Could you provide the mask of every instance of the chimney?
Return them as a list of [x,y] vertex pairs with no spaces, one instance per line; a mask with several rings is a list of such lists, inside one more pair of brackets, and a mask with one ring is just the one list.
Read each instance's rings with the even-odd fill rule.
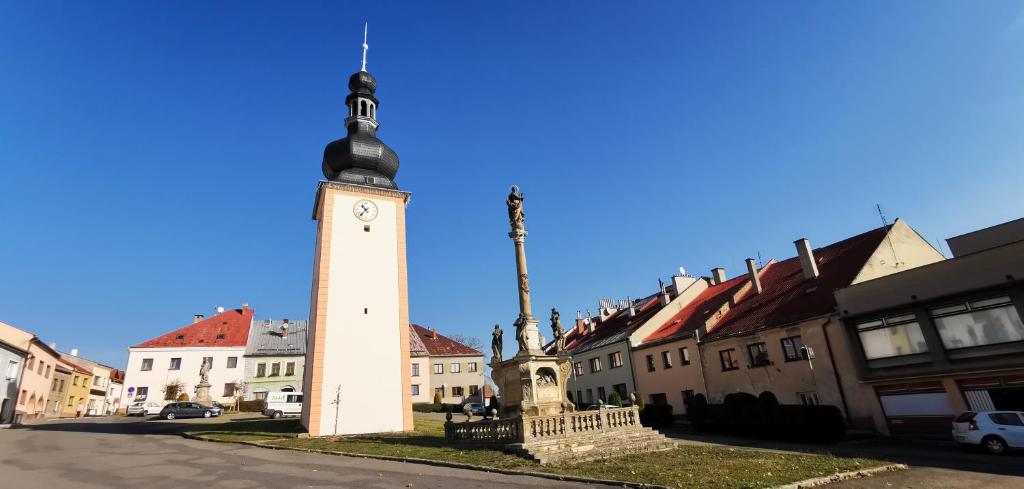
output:
[[437,339],[438,335],[437,334],[436,328],[431,328],[431,338],[433,339]]
[[243,303],[242,306],[242,310],[243,312],[247,312],[249,310],[249,306],[248,303]]
[[680,274],[671,276],[674,290],[674,297],[678,297],[681,293],[698,280],[696,278],[686,273],[684,268],[680,266]]
[[576,320],[576,328],[577,334],[583,335],[586,331],[586,325],[585,320],[580,317],[579,316]]
[[76,348],[74,348],[70,350],[70,355],[73,356],[77,357],[78,355],[78,349]]
[[289,324],[288,319],[283,319],[283,323],[281,327],[281,333],[282,337],[286,337],[288,336],[288,332]]
[[200,314],[195,314],[194,317],[193,324],[197,323],[203,320],[204,319],[204,315]]
[[631,298],[627,298],[628,308],[628,313],[629,317],[635,317],[637,312],[636,313],[636,308]]
[[763,289],[760,281],[759,272],[756,265],[756,261],[752,258],[748,258],[746,261],[749,276],[754,288],[755,294],[760,294]]
[[716,267],[711,270],[712,275],[711,280],[712,285],[717,285],[726,282],[726,273],[724,267]]
[[801,266],[805,279],[815,278],[819,276],[819,273],[814,255],[809,242],[806,238],[802,238],[793,242],[796,246]]

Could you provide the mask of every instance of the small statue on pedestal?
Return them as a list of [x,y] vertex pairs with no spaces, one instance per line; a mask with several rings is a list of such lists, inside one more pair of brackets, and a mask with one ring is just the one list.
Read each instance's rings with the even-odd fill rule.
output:
[[502,359],[502,354],[503,342],[502,338],[503,332],[499,324],[495,324],[492,336],[492,363],[499,363]]
[[555,353],[560,353],[564,350],[565,344],[565,337],[564,328],[560,320],[560,313],[553,307],[551,310],[551,326],[553,334]]
[[527,351],[529,350],[527,327],[527,318],[521,313],[515,322],[517,339],[520,352]]

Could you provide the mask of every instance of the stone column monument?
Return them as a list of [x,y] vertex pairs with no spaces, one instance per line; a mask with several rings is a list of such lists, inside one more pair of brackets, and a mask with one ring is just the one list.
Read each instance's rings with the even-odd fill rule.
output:
[[[501,391],[503,417],[524,416],[543,416],[573,411],[574,407],[567,399],[566,388],[571,368],[568,357],[561,350],[555,355],[546,355],[542,348],[537,320],[533,317],[530,295],[529,279],[525,249],[525,240],[527,233],[525,227],[524,196],[514,185],[506,200],[511,231],[508,235],[514,242],[519,303],[519,314],[514,322],[518,349],[514,357],[503,362],[498,354],[491,359],[492,378]],[[496,332],[496,351],[500,351],[500,332]]]

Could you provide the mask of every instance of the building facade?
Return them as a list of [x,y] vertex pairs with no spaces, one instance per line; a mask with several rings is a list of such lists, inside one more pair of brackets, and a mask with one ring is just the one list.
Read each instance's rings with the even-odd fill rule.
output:
[[50,390],[44,415],[48,417],[60,417],[67,399],[70,386],[72,379],[72,369],[60,360],[55,367]]
[[85,416],[100,416],[114,413],[110,408],[109,399],[109,392],[112,374],[116,369],[82,357],[77,349],[73,349],[68,353],[60,353],[62,359],[86,369],[93,375],[90,384],[90,392],[86,403]]
[[[243,303],[242,308],[223,311],[209,318],[197,314],[192,324],[129,348],[128,362],[125,369],[123,407],[135,401],[152,400],[159,402],[174,400],[184,394],[190,399],[194,398],[196,386],[200,381],[200,369],[205,359],[213,364],[209,372],[210,394],[212,399],[226,405],[233,405],[235,401],[234,387],[244,381],[244,359],[248,337],[253,321],[253,310]],[[222,395],[230,391],[231,395]]]
[[92,385],[92,372],[88,369],[63,359],[59,361],[69,372],[70,381],[67,385],[67,389],[66,395],[61,404],[60,417],[69,417],[84,416],[86,412]]
[[19,394],[18,389],[24,365],[28,354],[27,350],[21,348],[0,339],[0,366],[3,376],[0,380],[0,424],[10,424],[14,419],[15,407]]
[[0,341],[15,348],[27,352],[17,389],[18,393],[17,400],[14,407],[14,422],[27,423],[43,416],[46,407],[54,369],[59,359],[59,354],[33,334],[5,323],[0,323]]
[[410,337],[414,337],[409,348],[418,355],[427,355],[412,357],[411,364],[414,371],[418,370],[419,375],[411,375],[412,385],[421,385],[419,389],[409,391],[424,402],[432,402],[436,394],[440,394],[443,403],[454,404],[465,402],[472,397],[478,400],[485,385],[484,374],[483,353],[440,334],[436,330],[413,324],[410,328]]
[[835,292],[843,328],[840,334],[850,343],[859,389],[857,395],[870,400],[872,418],[880,431],[896,434],[948,434],[950,420],[958,413],[968,410],[1024,410],[1024,287],[1024,218],[948,239],[953,258],[852,285]]
[[[302,388],[305,363],[308,321],[303,320],[297,321],[283,320],[254,320],[249,336],[245,354],[245,399],[266,399],[268,393],[280,391],[297,392]],[[225,386],[225,396],[229,389]]]

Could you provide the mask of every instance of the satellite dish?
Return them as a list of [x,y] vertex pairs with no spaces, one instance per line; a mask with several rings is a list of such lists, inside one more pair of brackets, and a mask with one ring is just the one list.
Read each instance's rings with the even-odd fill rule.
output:
[[218,306],[217,305],[216,310],[219,313],[223,313],[224,311],[224,307],[220,306]]

